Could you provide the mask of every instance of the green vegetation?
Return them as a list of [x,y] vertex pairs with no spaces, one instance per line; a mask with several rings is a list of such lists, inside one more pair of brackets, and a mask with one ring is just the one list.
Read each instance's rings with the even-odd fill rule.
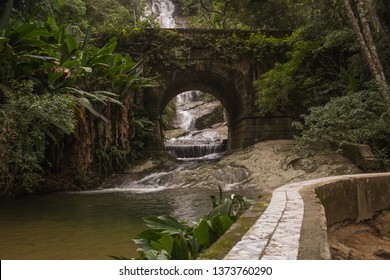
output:
[[[390,102],[387,78],[390,74],[389,28],[390,4],[384,0],[341,0],[297,1],[263,0],[198,1],[176,0],[191,27],[235,29],[231,36],[211,39],[197,33],[190,37],[168,30],[161,30],[152,19],[142,20],[146,1],[142,0],[120,1],[66,0],[9,1],[0,8],[0,131],[1,158],[0,163],[1,196],[24,190],[34,191],[47,178],[54,182],[65,182],[63,187],[85,187],[96,174],[105,175],[122,170],[131,162],[140,157],[148,144],[153,141],[153,128],[144,111],[142,88],[154,86],[156,81],[141,76],[157,76],[165,70],[170,73],[193,66],[187,58],[191,55],[191,45],[211,49],[211,55],[225,60],[228,65],[236,63],[243,57],[250,57],[255,65],[261,65],[260,72],[253,75],[254,92],[252,101],[257,107],[256,114],[269,115],[288,114],[295,117],[300,134],[297,139],[301,143],[353,141],[370,145],[381,163],[381,169],[388,170],[388,161],[390,157],[388,121]],[[171,103],[163,117],[164,125],[168,129],[174,113],[174,107]],[[117,41],[129,47],[125,50],[117,50]],[[146,106],[156,105],[152,102]]]
[[238,215],[245,205],[243,198],[238,195],[232,195],[228,198],[222,199],[221,188],[219,201],[212,195],[213,210],[196,225],[190,226],[176,220],[175,218],[167,216],[155,217],[149,217],[144,219],[147,225],[150,229],[144,231],[137,235],[133,240],[139,247],[138,251],[141,259],[156,260],[168,259],[177,260],[184,260],[195,259],[208,248],[224,234],[238,218]]
[[303,123],[296,123],[295,125],[302,133],[298,139],[299,143],[305,146],[309,146],[312,144],[323,143],[321,144],[340,142],[344,141],[363,144],[368,144],[373,150],[377,157],[378,165],[385,169],[390,169],[390,163],[389,159],[390,151],[390,113],[388,109],[381,99],[378,90],[354,92],[341,97],[335,97],[324,106],[314,107],[310,108],[310,114],[305,116]]
[[[17,15],[12,15],[12,1],[9,1],[0,20],[0,61],[1,65],[0,80],[0,148],[2,156],[0,162],[0,196],[7,195],[26,189],[33,192],[48,174],[58,183],[67,182],[71,185],[82,186],[89,182],[88,173],[92,171],[102,174],[125,168],[128,162],[140,157],[140,140],[148,131],[149,122],[141,117],[136,117],[137,109],[132,105],[136,89],[155,85],[151,79],[142,78],[140,63],[134,62],[130,56],[115,53],[116,39],[112,38],[102,48],[91,46],[91,28],[87,28],[84,36],[79,32],[72,36],[72,29],[64,25],[58,25],[50,16],[46,22],[36,21],[27,21]],[[68,180],[55,180],[56,173],[60,176],[69,176]]]
[[[303,124],[296,125],[302,135],[297,137],[301,143],[353,141],[370,145],[381,164],[380,169],[387,170],[390,156],[388,145],[389,134],[388,119],[390,104],[389,86],[386,77],[390,76],[389,27],[390,4],[386,0],[351,0],[291,1],[269,0],[222,1],[218,0],[193,2],[177,0],[181,3],[183,13],[191,17],[189,23],[192,27],[252,30],[252,35],[245,39],[232,36],[227,39],[222,39],[213,46],[216,54],[232,61],[243,55],[248,55],[258,64],[268,61],[261,76],[253,81],[256,93],[255,103],[260,114],[267,115],[290,114]],[[263,35],[274,32],[276,38]]]
[[[15,2],[14,7],[24,18],[42,21],[46,21],[48,17],[53,17],[58,24],[68,24],[73,31],[79,30],[85,32],[88,26],[92,26],[94,35],[98,37],[101,32],[112,32],[125,33],[135,27],[144,13],[146,2],[145,0],[56,0],[21,0]],[[1,14],[3,7],[0,7]]]

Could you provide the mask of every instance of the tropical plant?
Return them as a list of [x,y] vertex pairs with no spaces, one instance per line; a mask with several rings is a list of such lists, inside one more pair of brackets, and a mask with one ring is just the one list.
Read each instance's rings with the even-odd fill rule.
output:
[[241,196],[234,194],[227,198],[222,199],[222,192],[220,186],[220,197],[218,202],[215,196],[211,196],[213,206],[213,210],[207,215],[201,219],[199,223],[193,226],[189,226],[170,216],[148,217],[144,219],[149,228],[136,236],[133,240],[140,247],[138,250],[140,259],[147,259],[151,260],[164,259],[182,260],[195,259],[205,250],[211,246],[214,242],[224,234],[237,219],[240,212],[246,204]]
[[6,195],[16,186],[20,186],[30,191],[43,181],[42,174],[42,165],[45,160],[45,152],[48,139],[54,142],[59,141],[64,135],[68,135],[72,133],[76,126],[76,121],[74,113],[74,101],[72,97],[68,95],[35,94],[33,90],[33,85],[31,81],[26,81],[19,83],[15,81],[11,81],[11,85],[6,92],[4,97],[7,101],[0,106],[0,196]]
[[[141,77],[142,70],[141,62],[134,62],[130,56],[114,53],[117,39],[113,38],[101,48],[91,46],[91,27],[87,29],[84,37],[80,34],[73,36],[69,33],[68,27],[64,25],[57,26],[54,19],[50,18],[44,23],[30,21],[26,22],[21,18],[12,16],[12,5],[13,1],[9,1],[0,20],[0,98],[2,118],[0,124],[4,150],[12,150],[13,143],[7,135],[9,124],[20,121],[19,115],[12,112],[27,110],[29,101],[32,108],[46,102],[47,109],[44,115],[38,111],[28,111],[33,116],[27,119],[37,124],[43,132],[39,137],[41,142],[40,155],[44,153],[45,163],[41,160],[37,161],[29,161],[35,166],[29,169],[37,171],[44,163],[46,167],[55,166],[57,172],[67,170],[78,183],[86,179],[87,170],[92,167],[93,157],[100,154],[94,150],[108,151],[111,170],[120,165],[123,169],[131,157],[132,142],[137,142],[138,132],[148,122],[136,116],[133,101],[137,88],[156,85],[152,80]],[[3,162],[2,175],[9,191],[18,176],[7,174],[15,160],[10,153],[7,162]],[[69,116],[67,123],[72,129],[65,129],[60,115],[56,114],[55,107],[50,105],[63,100],[63,106],[58,106],[58,109],[63,109],[64,117]],[[29,124],[25,129],[20,125],[20,139],[29,139]],[[28,169],[16,168],[17,173]],[[64,136],[74,133],[70,140]],[[64,149],[68,149],[68,153],[63,153]],[[40,117],[47,119],[36,120]],[[52,115],[51,119],[45,115]],[[10,175],[14,179],[9,181]],[[106,170],[98,167],[100,171]],[[126,159],[122,157],[129,155]]]

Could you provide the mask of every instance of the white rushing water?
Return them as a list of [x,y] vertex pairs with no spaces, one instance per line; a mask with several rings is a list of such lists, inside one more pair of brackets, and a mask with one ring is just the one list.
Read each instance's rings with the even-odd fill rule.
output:
[[184,92],[176,96],[175,102],[176,106],[176,117],[173,123],[173,127],[187,131],[186,133],[175,138],[171,138],[166,141],[165,144],[166,149],[178,159],[187,160],[197,160],[204,159],[206,160],[219,158],[226,149],[225,137],[223,135],[212,128],[197,130],[196,125],[197,119],[212,112],[219,104],[214,102],[209,102],[202,100],[203,93],[199,91],[194,90],[190,91]]
[[151,11],[151,13],[157,16],[157,19],[161,28],[175,28],[176,24],[173,15],[175,8],[175,6],[172,1],[168,0],[150,0],[149,3],[149,7]]
[[191,107],[187,106],[190,105],[194,102],[198,100],[202,92],[198,91],[188,91],[180,94],[176,96],[176,117],[175,121],[174,121],[178,128],[186,130],[194,130],[194,122],[196,118],[196,117],[198,117],[196,110],[191,110]]

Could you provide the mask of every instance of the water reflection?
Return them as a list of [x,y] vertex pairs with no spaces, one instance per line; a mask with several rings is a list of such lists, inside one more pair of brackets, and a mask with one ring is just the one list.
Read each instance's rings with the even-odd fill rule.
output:
[[222,184],[227,195],[231,193],[237,193],[250,198],[256,198],[257,192],[247,179],[248,175],[242,168],[220,167],[202,164],[195,165],[192,163],[167,172],[159,172],[151,174],[138,181],[125,182],[110,189],[76,193],[62,193],[24,197],[1,201],[0,216],[0,259],[108,259],[110,255],[133,257],[137,256],[136,247],[131,240],[135,235],[145,228],[141,217],[153,215],[171,215],[181,220],[196,222],[201,217],[211,210],[210,195],[218,195],[217,184]]

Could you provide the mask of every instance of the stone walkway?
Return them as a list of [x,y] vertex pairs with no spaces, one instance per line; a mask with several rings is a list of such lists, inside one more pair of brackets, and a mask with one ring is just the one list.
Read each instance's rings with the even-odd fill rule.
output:
[[298,254],[300,231],[303,218],[303,201],[299,193],[300,188],[295,185],[287,185],[277,189],[273,193],[271,201],[266,210],[251,228],[227,255],[225,259],[229,260],[256,259],[272,260],[281,259],[296,259]]
[[339,177],[324,178],[289,184],[278,188],[273,192],[271,201],[266,210],[242,238],[223,259],[230,260],[296,260],[298,255],[300,236],[304,212],[304,204],[299,191],[306,186],[328,181]]

